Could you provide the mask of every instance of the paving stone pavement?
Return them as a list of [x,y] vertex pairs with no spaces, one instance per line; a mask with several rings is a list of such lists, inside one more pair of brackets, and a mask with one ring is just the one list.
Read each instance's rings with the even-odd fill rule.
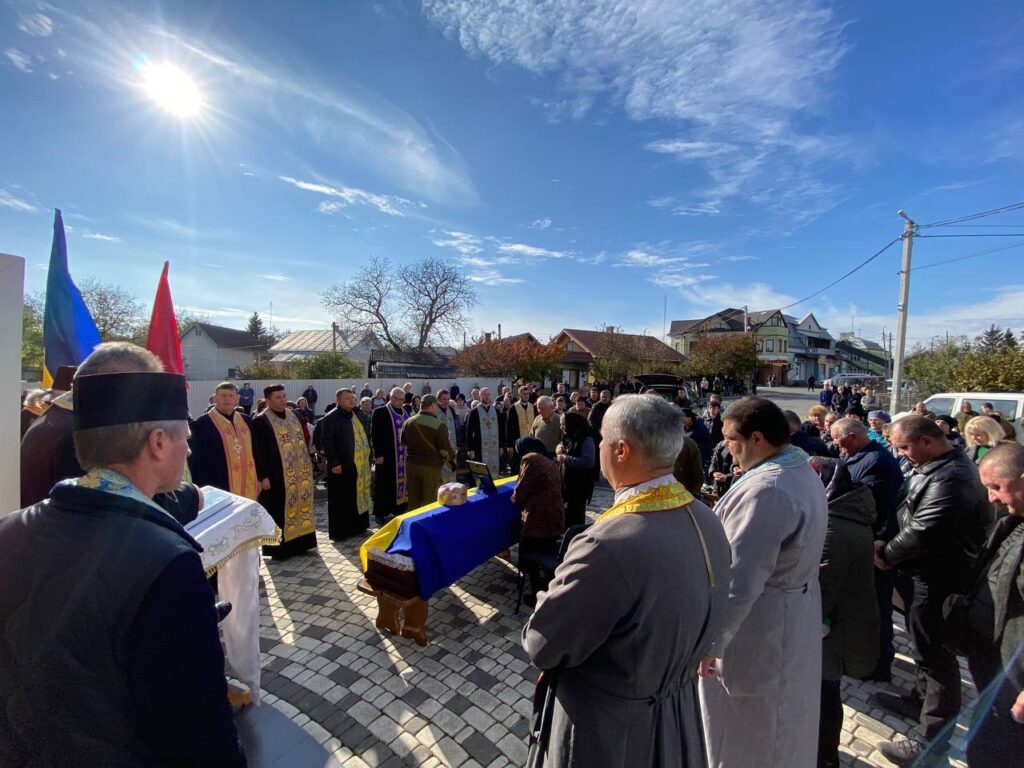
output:
[[[430,600],[429,643],[424,649],[407,639],[393,637],[374,628],[375,599],[356,590],[361,575],[358,558],[359,538],[335,544],[326,535],[326,500],[322,489],[317,488],[318,549],[279,563],[264,557],[261,569],[261,646],[264,699],[299,724],[347,768],[414,766],[523,766],[535,674],[518,639],[529,609],[515,616],[516,584],[514,565],[496,557]],[[867,699],[879,686],[845,679],[843,686],[845,717],[842,744],[843,766],[889,766],[875,745],[910,730],[912,723],[873,708]],[[912,673],[907,636],[901,624],[897,630],[898,655],[894,682],[909,689]],[[600,512],[610,504],[611,491],[599,485],[589,513]],[[974,690],[963,670],[965,701],[973,699]]]

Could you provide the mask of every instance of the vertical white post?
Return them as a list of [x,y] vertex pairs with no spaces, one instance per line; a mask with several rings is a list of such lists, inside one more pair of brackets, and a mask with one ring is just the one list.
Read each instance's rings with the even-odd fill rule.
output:
[[0,517],[20,508],[20,408],[15,406],[21,396],[21,353],[24,274],[25,259],[0,253],[0,402],[4,403],[0,410]]
[[906,337],[907,315],[909,296],[912,247],[916,226],[914,222],[901,210],[898,214],[905,219],[905,224],[903,238],[903,256],[900,277],[900,301],[898,308],[896,335],[896,354],[893,371],[893,391],[891,397],[891,410],[893,414],[899,412],[902,394]]

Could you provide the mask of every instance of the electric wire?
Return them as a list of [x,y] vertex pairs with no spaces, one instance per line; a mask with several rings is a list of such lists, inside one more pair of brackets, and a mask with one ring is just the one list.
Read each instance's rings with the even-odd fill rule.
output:
[[943,226],[949,226],[1005,213],[1011,211],[1024,209],[1024,200],[998,208],[976,213],[925,224],[917,225],[917,229],[922,229]]
[[1024,247],[1024,243],[1016,243],[1010,245],[944,260],[925,264],[916,267],[912,267],[910,271],[912,272],[966,260],[982,256],[1018,248]]
[[849,271],[839,278],[804,298],[785,306],[779,308],[780,311],[785,310],[803,303],[811,299],[836,285],[846,279],[883,254],[896,243],[900,241],[904,236],[900,235],[894,239]]

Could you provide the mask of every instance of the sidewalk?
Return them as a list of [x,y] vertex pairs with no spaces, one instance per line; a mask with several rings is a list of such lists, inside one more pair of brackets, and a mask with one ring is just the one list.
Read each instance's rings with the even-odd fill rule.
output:
[[[382,634],[374,626],[375,600],[355,589],[359,579],[358,550],[361,538],[335,544],[326,537],[326,502],[317,491],[319,550],[282,562],[264,560],[261,570],[261,641],[265,702],[291,718],[347,768],[370,766],[519,766],[525,763],[530,702],[536,675],[519,644],[520,631],[528,616],[528,607],[515,617],[516,582],[514,566],[496,557],[430,600],[429,644],[423,649],[411,641]],[[844,686],[846,717],[843,735],[844,766],[889,766],[875,748],[878,742],[908,731],[913,724],[871,708],[868,698],[878,685],[846,680]],[[895,681],[906,688],[912,678],[907,636],[901,625],[897,631],[898,657]],[[612,497],[606,486],[598,486],[591,512],[605,509]],[[965,701],[974,691],[964,670]]]

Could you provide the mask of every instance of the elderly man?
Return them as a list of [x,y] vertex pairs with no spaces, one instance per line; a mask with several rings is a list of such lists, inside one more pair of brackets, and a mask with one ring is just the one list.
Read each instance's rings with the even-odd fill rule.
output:
[[470,459],[487,464],[493,477],[498,478],[500,470],[500,449],[504,442],[504,425],[498,412],[491,400],[491,390],[485,386],[479,390],[480,403],[469,414],[466,426],[467,455]]
[[[886,447],[871,438],[864,424],[859,419],[847,417],[838,420],[831,427],[832,443],[838,447],[853,482],[866,484],[871,492],[875,502],[874,540],[890,541],[898,531],[897,508],[904,495],[904,478],[897,460]],[[896,585],[896,571],[876,568],[874,572],[876,593],[880,619],[880,649],[878,663],[870,678],[880,682],[889,682],[891,678],[891,665],[895,655],[892,604],[893,592]]]
[[538,399],[536,407],[538,412],[530,428],[529,435],[541,441],[545,447],[546,455],[550,458],[554,456],[557,447],[561,439],[561,433],[560,420],[551,397],[544,396]]
[[935,414],[928,409],[925,403],[922,401],[915,404],[914,411],[915,414],[929,418],[934,420]]
[[445,484],[457,481],[457,467],[456,460],[458,444],[457,423],[457,418],[449,389],[440,389],[437,394],[437,403],[438,407],[436,415],[438,420],[446,427],[452,453],[452,461],[444,464],[441,468],[441,483]]
[[326,481],[328,497],[328,536],[335,541],[362,534],[369,528],[369,511],[371,503],[370,443],[362,421],[355,413],[356,395],[349,389],[341,389],[336,393],[337,407],[322,419],[324,440],[323,445],[327,470]]
[[395,386],[390,392],[389,400],[386,404],[374,410],[371,425],[371,434],[375,465],[374,480],[374,519],[381,525],[404,510],[408,500],[406,456],[406,449],[400,440],[401,431],[408,416],[404,408],[406,391]]
[[274,384],[264,388],[264,397],[268,408],[252,419],[252,436],[255,465],[260,482],[259,502],[268,512],[283,532],[282,544],[274,546],[264,546],[263,551],[275,559],[284,559],[317,546],[315,521],[313,509],[313,470],[302,424],[297,416],[287,405],[287,395],[284,385]]
[[714,509],[724,526],[733,554],[723,626],[712,650],[702,662],[700,692],[711,768],[812,768],[816,762],[822,655],[821,634],[821,605],[818,574],[826,531],[828,510],[824,487],[804,452],[790,444],[789,424],[779,407],[765,398],[747,397],[731,405],[724,418],[724,439],[735,461],[743,471]]
[[438,419],[438,402],[434,395],[428,394],[422,397],[420,411],[405,422],[400,439],[407,452],[408,498],[409,509],[413,510],[437,501],[437,491],[441,483],[441,470],[445,465],[454,471],[454,453],[446,425]]
[[953,447],[933,420],[920,415],[909,415],[896,422],[890,432],[891,444],[914,468],[909,479],[907,497],[899,512],[900,531],[890,541],[876,540],[876,568],[899,568],[912,576],[913,596],[906,615],[917,667],[916,693],[903,697],[881,692],[871,698],[879,705],[904,717],[920,718],[920,727],[907,739],[879,744],[879,751],[888,759],[899,766],[909,766],[919,759],[935,760],[923,754],[930,741],[936,751],[942,752],[951,735],[949,725],[955,718],[961,706],[961,681],[956,657],[944,644],[943,600],[952,593],[964,591],[993,515],[975,465],[963,452]]
[[[600,399],[592,404],[590,414],[588,418],[591,427],[595,433],[595,439],[600,440],[603,418],[612,402],[611,392],[608,390],[602,390],[600,394]],[[591,390],[592,394],[597,390]]]
[[568,766],[704,768],[706,758],[697,712],[696,665],[720,630],[720,615],[726,598],[729,548],[721,527],[713,513],[672,478],[672,466],[684,440],[678,410],[662,399],[637,394],[619,397],[605,415],[602,466],[615,494],[615,503],[596,523],[574,539],[523,632],[523,645],[535,665],[543,670],[547,685],[538,739],[531,749],[528,765]]
[[85,476],[57,483],[47,500],[0,519],[0,627],[0,764],[7,766],[245,766],[228,700],[213,597],[199,557],[199,544],[151,498],[178,488],[188,453],[188,406],[184,376],[156,372],[81,375],[81,368],[74,384],[75,449]]
[[1024,660],[1019,652],[1024,639],[1024,524],[1024,447],[1017,444],[998,445],[985,455],[979,464],[980,478],[987,490],[990,501],[1008,507],[1010,514],[997,524],[979,561],[979,576],[972,597],[973,640],[967,650],[968,664],[976,686],[988,704],[976,720],[977,726],[966,748],[970,768],[1001,768],[1018,763],[1024,753]]
[[880,443],[887,448],[889,444],[883,432],[883,426],[889,422],[888,414],[884,411],[880,410],[869,410],[867,419],[869,428],[866,435],[873,441]]

